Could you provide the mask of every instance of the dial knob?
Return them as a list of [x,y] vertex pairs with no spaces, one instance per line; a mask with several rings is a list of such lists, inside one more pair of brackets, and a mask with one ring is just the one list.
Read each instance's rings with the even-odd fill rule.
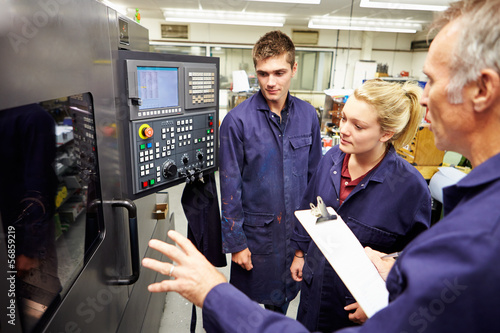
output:
[[198,151],[197,154],[198,161],[199,159],[200,161],[204,159],[203,158],[204,156],[202,151]]
[[176,166],[174,161],[170,160],[168,160],[164,162],[162,166],[162,170],[164,178],[168,178],[176,175],[177,173],[177,166]]
[[188,164],[189,160],[189,157],[186,155],[185,154],[182,158],[182,162],[185,164]]

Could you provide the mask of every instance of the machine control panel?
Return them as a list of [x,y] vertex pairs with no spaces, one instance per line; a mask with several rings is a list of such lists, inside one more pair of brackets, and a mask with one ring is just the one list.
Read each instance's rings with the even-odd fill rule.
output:
[[163,185],[174,180],[185,179],[189,182],[202,177],[204,171],[215,166],[217,147],[215,131],[215,110],[199,114],[178,116],[174,117],[157,118],[146,121],[134,121],[135,134],[134,159],[134,187],[137,192]]
[[122,101],[124,138],[129,140],[125,146],[127,183],[126,190],[128,197],[135,199],[183,182],[193,182],[203,178],[204,174],[217,171],[218,165],[218,125],[219,59],[211,57],[204,57],[141,52],[118,51],[124,71],[122,86],[127,94],[121,94]]

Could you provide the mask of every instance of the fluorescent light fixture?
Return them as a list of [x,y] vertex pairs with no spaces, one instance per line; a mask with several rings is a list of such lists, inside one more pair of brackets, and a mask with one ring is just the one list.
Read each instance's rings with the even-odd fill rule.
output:
[[320,4],[321,2],[321,0],[246,0],[246,1],[265,2],[276,2],[283,3],[302,4]]
[[200,23],[223,24],[241,25],[262,26],[283,27],[286,18],[282,15],[277,14],[257,13],[223,11],[196,10],[166,9],[164,12],[165,19],[167,22]]
[[322,17],[315,17],[309,20],[308,28],[322,29],[345,30],[370,31],[385,32],[408,33],[415,33],[418,31],[422,30],[422,26],[421,22],[402,20],[372,19],[366,18],[355,18],[341,17],[326,16]]
[[[436,5],[435,3],[441,2],[437,0],[430,1],[422,0],[399,0],[383,2],[381,1],[361,0],[360,7],[370,8],[374,8],[402,10],[410,10],[433,11],[444,11],[449,7],[446,5]],[[443,3],[448,3],[448,0],[445,1],[441,1]],[[435,4],[426,4],[429,2]]]

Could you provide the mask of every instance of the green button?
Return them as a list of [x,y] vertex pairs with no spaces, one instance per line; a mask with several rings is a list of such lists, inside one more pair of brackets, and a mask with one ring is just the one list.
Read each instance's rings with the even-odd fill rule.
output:
[[140,150],[144,150],[145,148],[145,144],[141,144],[140,146]]
[[155,184],[155,180],[153,179],[150,180],[150,185],[154,185]]
[[207,130],[207,134],[210,134],[210,130]]

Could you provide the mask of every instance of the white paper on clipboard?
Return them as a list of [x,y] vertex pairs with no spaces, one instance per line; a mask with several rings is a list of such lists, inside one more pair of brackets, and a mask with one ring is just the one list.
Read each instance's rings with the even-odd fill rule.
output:
[[388,305],[388,297],[389,295],[384,282],[373,264],[366,254],[362,246],[350,229],[336,212],[331,207],[327,207],[328,211],[331,215],[336,214],[338,219],[334,220],[316,223],[317,217],[312,214],[310,210],[303,210],[294,212],[296,216],[331,265],[369,318],[378,311]]

